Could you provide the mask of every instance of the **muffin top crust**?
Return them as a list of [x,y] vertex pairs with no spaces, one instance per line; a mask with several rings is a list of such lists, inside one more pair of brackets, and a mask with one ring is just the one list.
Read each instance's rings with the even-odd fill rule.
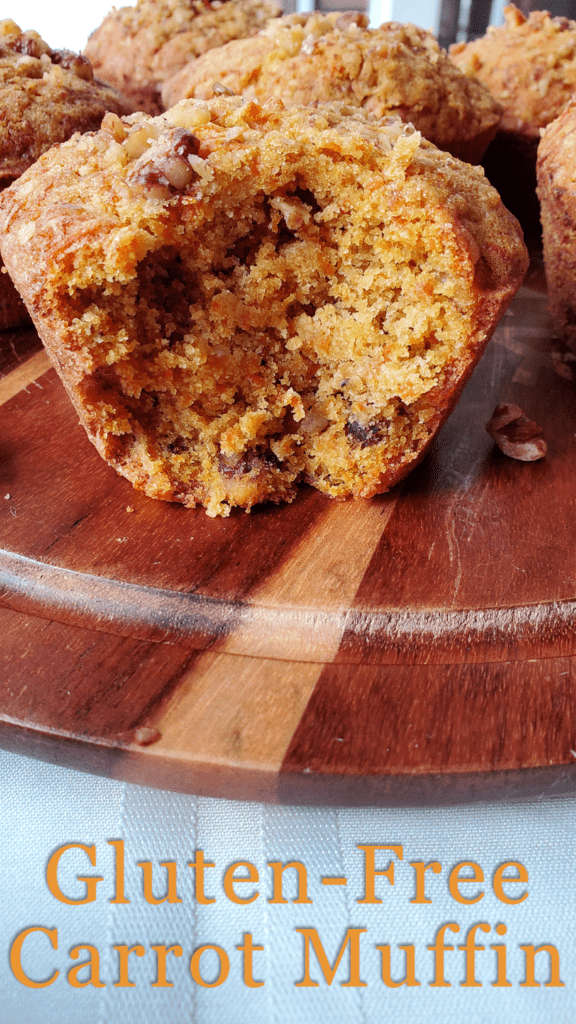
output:
[[430,141],[464,159],[479,160],[475,150],[486,148],[500,120],[501,107],[484,86],[459,72],[432,34],[409,24],[388,23],[371,30],[366,14],[352,11],[341,13],[292,14],[270,22],[265,29],[250,39],[238,40],[204,54],[166,82],[162,96],[167,107],[186,97],[210,99],[214,82],[236,94],[261,100],[276,96],[286,104],[319,104],[339,100],[378,117],[395,116],[412,123]]
[[276,0],[137,0],[136,6],[113,9],[90,37],[84,51],[93,63],[97,73],[133,99],[135,106],[155,115],[163,109],[159,91],[163,81],[189,62],[213,47],[219,47],[231,40],[253,35],[265,26],[268,20],[281,15],[281,7]]
[[76,131],[98,130],[105,112],[127,114],[134,109],[128,100],[114,89],[95,79],[91,63],[87,58],[67,50],[53,50],[36,31],[22,31],[14,21],[7,19],[0,22],[0,188],[17,177],[51,146],[67,139]]
[[497,27],[491,25],[483,38],[467,43],[457,43],[450,47],[450,57],[464,73],[483,82],[504,108],[501,129],[535,138],[539,138],[539,131],[557,117],[570,100],[576,88],[576,22],[564,17],[553,17],[546,11],[532,11],[527,18],[513,3],[504,8],[505,24]]

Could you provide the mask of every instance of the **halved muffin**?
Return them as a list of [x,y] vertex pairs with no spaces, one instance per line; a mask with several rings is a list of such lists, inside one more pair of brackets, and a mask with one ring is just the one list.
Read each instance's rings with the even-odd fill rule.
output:
[[152,497],[206,507],[210,515],[227,515],[232,507],[292,499],[301,480],[334,497],[370,496],[388,489],[418,463],[453,406],[504,309],[522,281],[528,262],[519,227],[480,171],[440,151],[398,120],[371,123],[354,108],[309,109],[220,97],[208,102],[184,101],[159,118],[107,116],[99,134],[77,138],[46,155],[1,198],[2,253],[92,441],[112,466]]

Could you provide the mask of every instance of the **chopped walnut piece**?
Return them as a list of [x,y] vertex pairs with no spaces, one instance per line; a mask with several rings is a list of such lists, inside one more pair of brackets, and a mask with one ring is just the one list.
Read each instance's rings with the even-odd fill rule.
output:
[[297,231],[310,225],[312,218],[312,213],[309,207],[296,198],[290,197],[279,196],[273,197],[269,200],[270,206],[281,214],[286,224],[287,228],[291,231]]
[[77,54],[67,49],[54,50],[51,55],[51,60],[53,64],[59,65],[63,68],[71,71],[82,79],[89,82],[93,80],[93,69],[90,60],[81,54]]
[[236,94],[230,88],[223,83],[217,81],[213,83],[212,88],[214,95],[224,95],[233,96]]
[[33,57],[40,58],[42,54],[47,51],[47,48],[41,39],[22,32],[12,43],[12,48],[14,52]]
[[547,445],[544,439],[542,430],[535,422],[528,419],[518,405],[507,403],[502,403],[495,408],[492,417],[485,427],[501,451],[506,455],[517,460],[529,462],[543,459],[547,452]]
[[141,746],[146,746],[156,742],[161,738],[161,734],[159,730],[151,727],[140,727],[135,730],[134,735],[134,742]]
[[127,138],[127,132],[119,116],[112,112],[107,112],[104,116],[101,127],[105,132],[109,133],[116,142],[121,143]]
[[335,28],[341,31],[345,31],[353,25],[363,29],[367,28],[369,24],[369,19],[366,14],[356,11],[346,11],[335,23]]
[[[145,187],[152,197],[162,199],[171,198],[171,190],[180,191],[186,188],[197,175],[187,158],[197,156],[199,145],[197,137],[186,129],[175,127],[166,132],[155,146],[153,136],[147,136],[146,130],[130,136],[122,146],[130,153],[138,154],[141,144],[147,147],[136,160],[130,173],[130,180]],[[144,135],[143,140],[136,136]]]

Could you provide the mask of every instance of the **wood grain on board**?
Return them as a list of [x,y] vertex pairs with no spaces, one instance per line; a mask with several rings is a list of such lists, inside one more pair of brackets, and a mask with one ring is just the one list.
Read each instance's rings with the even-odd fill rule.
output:
[[[576,408],[571,358],[551,339],[544,295],[524,287],[504,318],[462,398],[422,466],[392,492],[369,501],[336,503],[305,486],[291,505],[263,507],[223,519],[145,498],[107,466],[90,445],[32,330],[0,337],[0,671],[0,744],[24,753],[138,782],[215,795],[283,801],[380,803],[437,802],[576,790],[576,493]],[[484,428],[495,403],[512,399],[543,426],[550,453],[542,463],[518,464],[496,451]]]

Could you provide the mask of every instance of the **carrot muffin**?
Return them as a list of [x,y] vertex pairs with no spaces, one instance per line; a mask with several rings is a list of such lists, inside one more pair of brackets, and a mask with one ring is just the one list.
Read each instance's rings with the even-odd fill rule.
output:
[[286,104],[319,104],[337,100],[361,108],[377,117],[394,116],[413,123],[429,141],[463,159],[478,163],[500,120],[500,106],[483,86],[457,71],[432,34],[412,25],[391,22],[370,30],[367,16],[350,10],[344,14],[295,14],[273,21],[253,39],[237,40],[204,55],[167,81],[162,94],[167,107],[186,97],[209,99],[215,82],[237,94],[261,100],[276,96]]
[[1,251],[93,443],[111,465],[151,497],[206,507],[210,516],[228,515],[232,507],[292,500],[300,480],[336,498],[367,497],[386,490],[417,464],[452,407],[502,313],[523,279],[528,260],[519,227],[481,171],[440,151],[398,120],[370,123],[357,108],[301,108],[217,96],[210,102],[184,101],[159,118],[107,116],[99,133],[76,138],[43,156],[0,200]]
[[540,145],[537,164],[538,190],[541,206],[545,265],[551,312],[555,328],[561,337],[576,351],[576,106],[572,103],[544,131]]
[[529,233],[539,232],[539,212],[536,194],[536,158],[541,129],[557,117],[570,100],[576,88],[576,23],[564,17],[551,17],[547,11],[533,11],[527,18],[512,4],[504,8],[505,24],[499,27],[491,26],[483,38],[466,44],[458,43],[450,48],[450,57],[463,72],[482,81],[503,106],[504,110],[497,136],[486,154],[484,165],[491,181],[499,190],[506,205],[516,213]]
[[[0,24],[0,190],[6,187],[52,145],[67,139],[75,132],[99,128],[105,112],[128,113],[134,108],[114,90],[94,80],[92,68],[88,60],[67,50],[52,50],[35,31],[22,32],[13,20],[2,20]],[[0,330],[28,321],[27,313],[8,275],[0,270]]]
[[84,51],[101,77],[121,90],[133,100],[134,107],[157,115],[163,108],[160,99],[160,88],[164,80],[175,73],[190,61],[214,47],[220,47],[230,40],[254,35],[271,19],[281,15],[281,6],[274,0],[138,0],[134,7],[114,8],[90,37]]

